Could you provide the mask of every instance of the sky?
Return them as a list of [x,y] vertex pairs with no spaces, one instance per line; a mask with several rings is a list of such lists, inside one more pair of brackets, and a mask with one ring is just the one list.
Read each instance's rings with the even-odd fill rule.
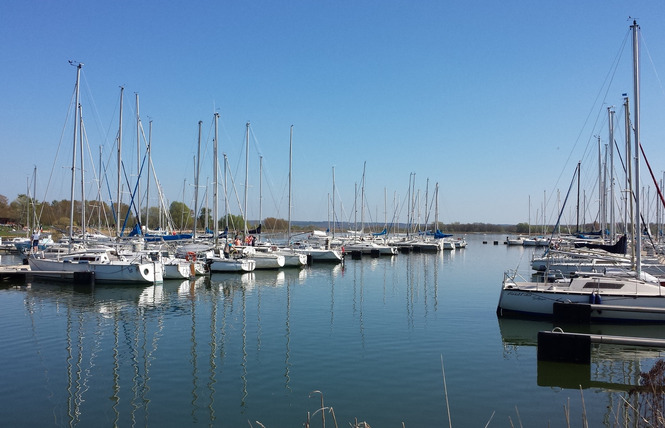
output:
[[[292,221],[327,221],[334,214],[340,221],[406,222],[411,200],[417,200],[414,217],[444,222],[509,224],[555,222],[579,161],[586,219],[594,218],[598,201],[598,137],[603,148],[609,142],[608,107],[615,108],[615,141],[623,148],[625,131],[622,93],[628,95],[633,114],[632,20],[640,25],[640,139],[656,176],[662,177],[665,166],[665,89],[660,77],[665,71],[665,1],[565,0],[554,2],[526,0],[416,1],[395,0],[249,1],[91,1],[49,2],[29,0],[0,4],[0,35],[2,39],[0,149],[3,154],[0,193],[11,201],[30,190],[38,200],[51,201],[70,198],[73,131],[72,101],[77,71],[68,61],[82,62],[80,89],[85,133],[84,160],[86,199],[95,199],[100,181],[104,201],[111,202],[116,196],[116,137],[119,127],[120,86],[124,87],[123,106],[122,156],[129,186],[134,188],[150,131],[153,171],[168,203],[181,201],[194,208],[195,170],[201,121],[199,192],[198,205],[213,208],[213,114],[219,113],[219,174],[222,181],[226,153],[229,210],[239,215],[244,204],[246,158],[249,161],[247,218],[288,218],[289,145],[292,140]],[[140,188],[153,207],[158,203],[153,177],[147,196],[144,171]],[[652,200],[656,193],[644,166],[640,180]],[[136,93],[144,136],[137,145]],[[568,202],[563,220],[575,222]],[[247,122],[250,126],[248,158],[245,150]],[[223,192],[220,188],[219,214],[224,212]],[[99,174],[100,151],[106,174]],[[614,172],[619,176],[620,163],[615,156]],[[130,198],[125,184],[123,200]]]

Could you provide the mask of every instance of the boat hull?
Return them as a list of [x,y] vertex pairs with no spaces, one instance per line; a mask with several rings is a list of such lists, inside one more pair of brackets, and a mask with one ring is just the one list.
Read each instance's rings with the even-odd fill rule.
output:
[[[591,304],[590,320],[598,321],[621,322],[665,322],[665,295],[638,296],[629,294],[608,294],[588,292],[569,292],[559,289],[555,286],[550,289],[541,284],[540,288],[534,288],[530,289],[525,287],[510,288],[502,287],[497,312],[498,316],[515,316],[531,318],[551,318],[554,314],[554,302],[580,304]],[[622,309],[612,309],[618,306]]]
[[154,283],[163,281],[163,271],[162,264],[157,262],[145,263],[116,262],[112,263],[77,262],[45,259],[29,258],[28,261],[32,272],[37,275],[48,276],[48,272],[94,272],[95,282],[123,283]]
[[208,261],[208,268],[210,272],[250,272],[256,269],[256,264],[254,260],[250,259],[233,259],[213,258]]

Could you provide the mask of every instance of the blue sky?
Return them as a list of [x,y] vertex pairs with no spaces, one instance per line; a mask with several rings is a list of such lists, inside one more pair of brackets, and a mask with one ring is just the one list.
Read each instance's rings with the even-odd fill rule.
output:
[[[157,175],[168,201],[183,201],[193,208],[194,157],[197,151],[198,121],[204,121],[200,183],[212,182],[212,114],[220,113],[220,152],[226,153],[242,205],[245,161],[245,123],[251,122],[248,219],[259,217],[259,156],[263,156],[262,217],[287,218],[289,128],[293,124],[293,220],[327,220],[335,167],[337,218],[354,221],[354,190],[360,187],[365,162],[365,220],[384,222],[386,205],[390,222],[397,202],[400,221],[405,221],[410,174],[415,173],[415,189],[420,192],[420,218],[424,218],[425,192],[431,199],[437,182],[440,222],[541,223],[544,204],[547,221],[552,223],[577,163],[581,161],[590,219],[595,216],[597,193],[597,134],[604,145],[608,141],[607,106],[617,106],[617,142],[623,146],[622,92],[633,96],[630,24],[635,17],[641,27],[642,57],[641,129],[643,146],[657,175],[663,175],[665,94],[661,77],[665,69],[665,2],[657,1],[406,1],[224,1],[158,2],[96,1],[48,2],[27,0],[0,5],[0,32],[3,42],[0,147],[4,156],[0,193],[12,200],[31,184],[33,168],[37,167],[37,199],[50,201],[69,198],[72,132],[67,116],[75,80],[75,70],[67,60],[82,61],[82,103],[90,157],[85,167],[89,196],[96,186],[91,163],[96,170],[101,145],[104,159],[114,159],[120,85],[125,87],[124,107],[123,158],[135,181],[137,167],[135,93],[140,95],[140,117],[146,133],[152,119],[152,153]],[[111,194],[115,196],[115,161],[109,167]],[[230,195],[231,213],[240,213],[235,195]]]

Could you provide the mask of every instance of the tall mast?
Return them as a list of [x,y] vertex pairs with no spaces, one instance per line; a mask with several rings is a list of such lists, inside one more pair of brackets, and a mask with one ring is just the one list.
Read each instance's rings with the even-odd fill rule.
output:
[[216,249],[219,244],[219,235],[218,212],[218,125],[219,113],[214,113],[214,134],[213,157],[213,206],[214,214],[213,212],[214,230],[214,243]]
[[287,244],[290,244],[291,238],[291,225],[292,197],[292,145],[293,129],[293,125],[291,125],[290,130],[289,155],[289,174],[288,178],[289,186],[288,209],[288,219]]
[[83,106],[79,105],[79,118],[78,122],[79,130],[80,160],[81,178],[81,231],[83,240],[85,243],[86,225],[86,212],[85,207],[86,203],[85,198],[85,190],[84,167],[84,161],[83,138],[83,126],[82,107]]
[[640,144],[640,113],[639,109],[640,105],[640,81],[639,58],[639,54],[638,31],[639,27],[634,20],[632,27],[633,35],[633,60],[634,82],[634,118],[635,170],[634,175],[635,187],[635,204],[636,208],[635,219],[635,224],[636,228],[635,235],[636,271],[638,278],[641,276],[641,234],[642,229],[640,211],[640,187],[639,183],[640,165],[640,152],[639,148]]
[[77,135],[79,123],[78,118],[80,95],[79,85],[80,81],[80,72],[83,65],[82,63],[77,63],[71,62],[69,63],[77,66],[77,73],[75,91],[75,115],[74,124],[73,147],[73,151],[71,173],[71,191],[70,202],[71,202],[70,211],[69,246],[71,248],[73,238],[74,216],[75,175],[76,157]]
[[335,191],[336,193],[335,184],[335,168],[333,165],[332,170],[332,182],[333,180],[332,187],[332,238],[336,237],[335,236],[335,224],[336,220],[335,215]]
[[229,206],[228,202],[227,179],[227,156],[224,152],[223,156],[224,158],[224,178],[223,183],[224,181],[225,207],[225,223],[227,231],[226,236],[226,242],[228,242],[228,238],[229,220]]
[[578,161],[577,170],[577,195],[576,216],[576,233],[582,232],[580,230],[579,224],[580,225],[579,219],[580,207],[580,195],[581,197],[580,189],[581,185],[580,180],[580,171],[581,161]]
[[249,134],[250,124],[249,120],[246,124],[246,164],[245,175],[244,198],[243,214],[244,218],[244,234],[247,235],[248,231],[247,223],[248,221],[247,205],[248,191],[248,181],[249,159]]
[[149,224],[149,197],[150,179],[152,166],[151,153],[152,129],[152,120],[149,120],[149,130],[148,145],[147,149],[148,153],[148,170],[146,188],[146,216],[145,227],[147,232]]
[[102,199],[101,198],[101,183],[103,159],[103,149],[101,145],[99,147],[99,165],[98,172],[99,170],[98,189],[97,199],[98,211],[98,220],[97,227],[100,231],[102,229],[101,222]]
[[198,121],[198,134],[197,155],[196,162],[194,194],[195,194],[194,205],[194,210],[193,233],[193,239],[197,239],[197,230],[198,208],[198,194],[199,184],[200,162],[200,151],[201,141],[202,125],[202,121]]
[[365,196],[364,198],[365,184],[365,180],[366,160],[363,165],[363,171],[361,187],[361,231],[364,232],[364,202]]
[[598,181],[599,203],[598,218],[600,226],[601,237],[604,237],[603,220],[603,207],[604,191],[602,179],[602,166],[601,145],[601,141],[600,136],[597,136],[597,140],[598,168]]
[[262,191],[262,166],[263,156],[259,156],[259,226],[261,225],[262,219],[262,198],[263,200]]
[[121,207],[121,159],[122,137],[122,127],[123,105],[123,97],[124,87],[120,86],[120,97],[119,120],[118,140],[117,153],[117,192],[116,205],[117,203],[116,212],[116,236],[120,238],[120,223],[121,215],[120,211]]
[[439,184],[438,181],[435,185],[435,220],[434,231],[435,235],[438,230],[438,213],[439,209],[438,204],[438,198]]
[[140,226],[142,224],[141,219],[140,200],[141,202],[140,191],[140,184],[141,158],[140,135],[140,128],[139,101],[139,94],[135,92],[136,112],[136,126],[137,148],[137,184],[136,197],[136,206],[138,207],[137,220]]
[[[632,182],[632,171],[631,140],[629,106],[629,100],[627,96],[624,99],[625,123],[625,137],[626,163],[627,169],[625,190],[626,188],[625,199],[625,211],[624,220],[626,232],[630,231],[632,237],[634,234],[634,227],[630,227],[633,223],[633,205]],[[634,257],[635,253],[633,244],[631,252],[631,263],[634,263]]]
[[614,178],[613,157],[614,135],[614,125],[613,125],[615,113],[611,106],[608,108],[609,120],[608,118],[609,126],[609,158],[610,180],[610,195],[609,199],[610,211],[610,243],[614,242],[615,236],[615,222],[614,199]]

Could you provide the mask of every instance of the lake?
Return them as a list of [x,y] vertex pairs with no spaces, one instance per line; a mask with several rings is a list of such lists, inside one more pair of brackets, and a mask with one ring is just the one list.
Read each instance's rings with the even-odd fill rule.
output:
[[[215,274],[192,281],[169,281],[150,287],[96,285],[93,289],[45,281],[2,283],[0,290],[0,340],[3,344],[0,421],[1,426],[144,426],[299,427],[311,417],[311,426],[339,426],[363,420],[373,427],[448,427],[448,407],[453,426],[565,426],[568,407],[572,426],[580,426],[584,415],[592,426],[613,426],[623,400],[636,401],[625,392],[662,356],[660,351],[604,345],[594,346],[591,366],[538,364],[536,343],[537,331],[553,329],[549,322],[497,319],[496,309],[503,272],[508,268],[528,270],[532,252],[543,250],[504,246],[505,235],[469,235],[467,249],[435,254],[403,254],[346,261],[345,266],[318,264],[300,270],[258,271],[248,274]],[[591,326],[607,333],[662,337],[661,326],[625,327]],[[16,264],[16,257],[2,255],[2,264]]]

